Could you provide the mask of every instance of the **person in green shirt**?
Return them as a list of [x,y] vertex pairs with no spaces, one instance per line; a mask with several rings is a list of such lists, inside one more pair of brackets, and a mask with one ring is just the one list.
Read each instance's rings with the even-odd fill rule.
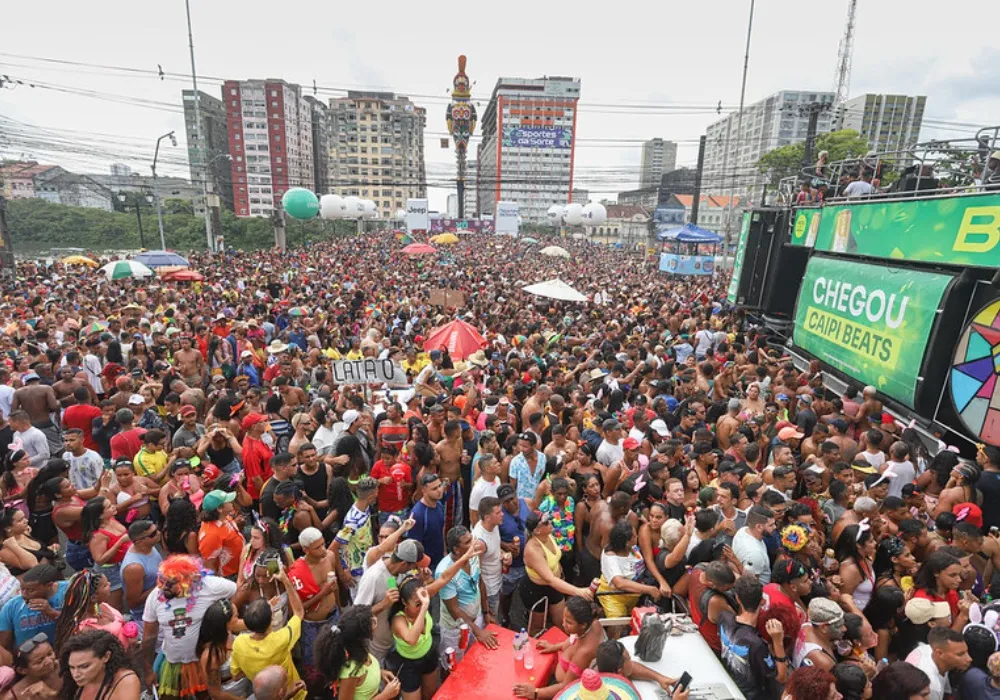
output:
[[390,671],[382,670],[378,661],[368,650],[378,621],[369,605],[355,605],[346,609],[338,623],[325,626],[319,633],[315,644],[316,668],[322,673],[331,693],[340,700],[392,700],[400,694],[401,683]]

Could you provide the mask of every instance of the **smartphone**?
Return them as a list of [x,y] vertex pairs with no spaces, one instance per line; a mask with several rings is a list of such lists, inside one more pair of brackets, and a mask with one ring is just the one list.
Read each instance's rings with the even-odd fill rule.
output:
[[676,693],[678,691],[682,691],[687,689],[692,679],[691,675],[685,671],[678,681],[673,687],[670,694]]

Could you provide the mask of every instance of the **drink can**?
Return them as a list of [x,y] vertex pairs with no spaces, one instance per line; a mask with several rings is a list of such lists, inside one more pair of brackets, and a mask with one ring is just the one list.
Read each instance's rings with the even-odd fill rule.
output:
[[330,571],[327,575],[327,580],[329,583],[333,583],[336,579],[336,572],[334,571]]
[[459,640],[459,649],[467,649],[469,644],[470,638],[470,629],[468,624],[464,623],[460,625],[459,632],[460,633]]
[[590,585],[590,589],[593,594],[596,594],[600,585],[600,578],[594,578]]
[[505,574],[509,573],[510,568],[511,564],[511,558],[508,553],[504,553],[508,555],[502,557],[502,573]]
[[520,536],[516,536],[512,538],[512,543],[517,546],[520,551]]
[[445,651],[446,661],[449,671],[454,670],[457,662],[456,659],[456,652],[454,648],[448,647]]

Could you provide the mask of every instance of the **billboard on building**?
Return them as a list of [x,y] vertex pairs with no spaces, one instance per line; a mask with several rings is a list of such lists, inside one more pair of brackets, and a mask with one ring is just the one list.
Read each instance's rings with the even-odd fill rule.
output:
[[550,148],[567,149],[572,147],[572,129],[568,127],[539,127],[503,126],[502,147],[539,148]]

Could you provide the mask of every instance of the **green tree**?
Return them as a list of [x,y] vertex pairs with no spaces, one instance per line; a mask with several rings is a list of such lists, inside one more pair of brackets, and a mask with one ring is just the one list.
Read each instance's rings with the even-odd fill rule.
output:
[[[15,252],[36,254],[46,252],[53,247],[81,247],[95,252],[139,250],[140,245],[134,206],[126,211],[107,212],[102,210],[66,206],[39,199],[15,199],[8,202],[8,221]],[[274,230],[270,220],[263,218],[239,218],[228,211],[223,211],[221,217],[221,231],[227,247],[250,250],[274,246]],[[178,251],[205,250],[205,225],[203,217],[184,212],[164,213],[164,236],[167,247]],[[327,240],[333,236],[356,234],[356,224],[352,221],[327,221],[316,219],[304,222],[286,219],[286,239],[290,248],[306,243]],[[146,247],[160,248],[157,218],[154,210],[142,207]]]
[[[771,186],[776,187],[781,179],[802,175],[805,142],[798,142],[771,150],[759,159],[757,166],[760,172],[769,176]],[[857,130],[845,129],[816,135],[813,152],[815,158],[821,151],[828,151],[829,155],[828,162],[847,159],[864,155],[869,149],[867,141],[859,136]]]

